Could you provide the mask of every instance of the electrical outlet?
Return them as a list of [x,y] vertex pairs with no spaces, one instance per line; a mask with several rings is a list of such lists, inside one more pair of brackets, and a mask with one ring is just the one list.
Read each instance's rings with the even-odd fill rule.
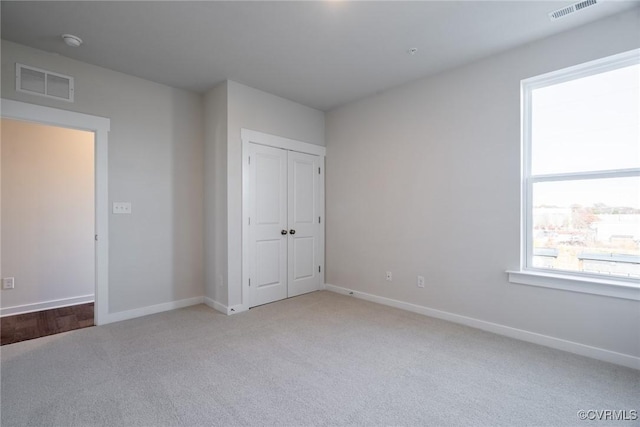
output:
[[392,273],[391,271],[387,271],[386,274],[386,281],[392,281]]
[[2,278],[2,289],[8,290],[9,289],[14,289],[15,285],[15,278],[13,277]]
[[132,206],[131,202],[113,202],[113,205],[112,210],[113,214],[131,214],[132,212]]
[[426,287],[425,286],[425,280],[424,276],[417,276],[417,287],[422,288]]

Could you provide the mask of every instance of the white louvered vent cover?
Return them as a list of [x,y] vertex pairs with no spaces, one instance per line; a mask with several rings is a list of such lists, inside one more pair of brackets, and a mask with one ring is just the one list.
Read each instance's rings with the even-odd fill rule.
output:
[[16,63],[16,90],[22,92],[38,95],[70,102],[74,102],[74,81],[73,77],[68,76]]
[[564,17],[570,14],[577,12],[586,8],[597,4],[599,0],[585,0],[580,2],[579,2],[563,8],[553,11],[548,14],[551,20],[556,20]]

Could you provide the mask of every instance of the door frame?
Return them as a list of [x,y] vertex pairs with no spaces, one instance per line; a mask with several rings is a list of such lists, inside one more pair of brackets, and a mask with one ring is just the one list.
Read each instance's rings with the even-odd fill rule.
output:
[[95,235],[96,235],[94,272],[95,276],[94,309],[94,325],[108,324],[108,271],[109,267],[108,256],[108,212],[108,133],[110,129],[110,119],[91,115],[1,98],[0,117],[4,118],[93,132],[94,136],[94,161],[95,187],[94,191],[95,205]]
[[326,147],[256,131],[247,129],[241,127],[242,153],[242,287],[241,304],[235,312],[249,310],[249,243],[248,223],[250,214],[248,208],[251,195],[249,183],[248,163],[249,143],[257,144],[319,156],[320,158],[321,177],[319,181],[318,202],[321,214],[321,232],[319,238],[320,247],[319,256],[319,262],[322,267],[320,274],[320,288],[324,289],[325,277],[325,196],[325,169]]

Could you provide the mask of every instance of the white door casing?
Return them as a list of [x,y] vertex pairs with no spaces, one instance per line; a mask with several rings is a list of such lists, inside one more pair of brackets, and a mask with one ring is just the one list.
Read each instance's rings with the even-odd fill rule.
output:
[[321,289],[324,282],[324,174],[325,148],[310,144],[253,131],[242,129],[243,153],[243,252],[242,306],[237,311],[245,310],[251,307]]
[[94,170],[95,176],[95,233],[96,237],[95,248],[95,292],[94,321],[97,326],[111,322],[108,301],[109,281],[108,270],[109,264],[108,255],[109,249],[108,240],[108,135],[110,128],[110,119],[96,116],[16,101],[2,98],[1,103],[1,117],[6,118],[94,132],[95,136],[94,156],[95,166]]

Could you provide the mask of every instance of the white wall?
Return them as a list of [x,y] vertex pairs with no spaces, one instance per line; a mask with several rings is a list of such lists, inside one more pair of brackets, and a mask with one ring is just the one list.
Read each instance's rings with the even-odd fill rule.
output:
[[227,144],[228,140],[227,125],[227,81],[206,92],[204,100],[205,133],[205,231],[205,252],[206,256],[205,271],[205,296],[221,304],[226,305],[228,300],[227,277],[227,161]]
[[[109,201],[131,201],[132,215],[110,215],[109,228],[110,259],[109,312],[113,313],[204,295],[203,255],[205,242],[202,234],[203,210],[204,127],[201,96],[109,70],[2,40],[2,97],[20,101],[111,118],[111,131],[109,135]],[[70,103],[15,92],[15,66],[17,62],[75,77],[75,103]]]
[[57,300],[65,300],[82,298],[83,302],[91,301],[95,290],[94,269],[94,133],[3,119],[0,140],[3,147],[1,159],[2,187],[1,196],[2,202],[1,223],[3,231],[1,244],[3,257],[0,261],[0,277],[15,277],[15,289],[2,291],[1,306],[3,310],[21,311],[41,308],[42,304]]
[[[640,11],[636,9],[430,78],[426,78],[337,109],[327,113],[327,240],[327,283],[343,287],[626,354],[640,357],[640,302],[508,283],[505,270],[519,267],[520,151],[520,79],[640,47]],[[425,275],[427,283],[423,290],[416,287],[416,275]],[[385,282],[385,270],[393,271],[393,283]]]
[[324,134],[325,128],[324,113],[302,105],[232,81],[228,81],[228,136],[227,159],[227,201],[228,235],[227,239],[228,273],[227,283],[228,289],[228,306],[241,305],[242,295],[242,176],[242,144],[240,132],[241,128],[245,128],[313,144],[324,146],[325,142]]

